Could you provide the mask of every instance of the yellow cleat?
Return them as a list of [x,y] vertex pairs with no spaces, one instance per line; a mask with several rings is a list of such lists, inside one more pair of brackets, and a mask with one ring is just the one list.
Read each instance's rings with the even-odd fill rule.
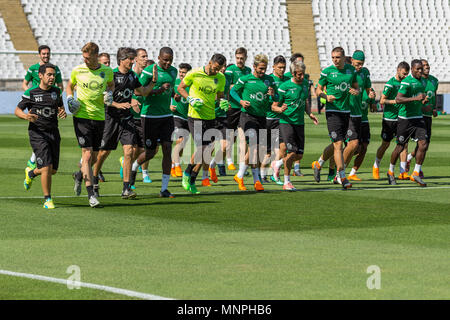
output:
[[235,182],[239,183],[238,184],[238,186],[239,190],[243,191],[247,190],[247,189],[244,184],[243,179],[244,178],[238,178],[237,173],[234,177]]
[[212,187],[211,186],[209,178],[206,178],[202,180],[202,186],[208,187]]
[[254,185],[255,191],[261,192],[259,191],[264,191],[264,189],[260,181],[258,179]]
[[406,173],[408,172],[405,172],[401,173],[398,177],[399,180],[410,180],[411,177]]
[[378,180],[380,179],[379,172],[379,168],[377,168],[373,167],[372,174],[373,172],[373,179]]
[[236,168],[234,164],[232,163],[228,165],[228,170],[236,170]]
[[350,175],[348,176],[348,180],[356,181],[360,181],[362,180],[358,177],[357,176],[355,173],[354,175]]
[[183,174],[182,170],[180,166],[175,166],[175,173],[176,177],[182,177],[183,175]]
[[46,200],[43,206],[43,208],[48,209],[55,209],[55,206],[52,199],[50,198]]

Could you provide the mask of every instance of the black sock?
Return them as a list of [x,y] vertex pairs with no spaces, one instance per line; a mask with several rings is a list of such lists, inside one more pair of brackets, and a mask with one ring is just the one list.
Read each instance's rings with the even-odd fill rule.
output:
[[28,176],[32,179],[36,177],[37,176],[34,172],[34,170],[30,170],[28,173]]
[[192,175],[192,170],[194,166],[192,164],[188,164],[185,170],[186,175]]
[[49,199],[51,199],[51,196],[49,195],[44,195],[45,202],[46,201]]
[[196,179],[198,174],[199,173],[192,170],[191,174],[190,175],[190,183],[191,185],[195,184]]
[[335,168],[329,168],[329,175],[334,175],[335,173]]
[[75,177],[78,181],[82,181],[83,177],[81,170],[75,173]]
[[130,183],[128,182],[123,182],[123,191],[130,189]]
[[92,196],[94,196],[93,186],[91,185],[92,186],[87,186],[86,189],[87,189],[88,197],[89,198]]
[[137,171],[131,171],[130,179],[129,184],[130,186],[135,184],[136,179]]
[[94,187],[97,186],[98,186],[99,182],[99,180],[97,176],[93,176],[93,183]]

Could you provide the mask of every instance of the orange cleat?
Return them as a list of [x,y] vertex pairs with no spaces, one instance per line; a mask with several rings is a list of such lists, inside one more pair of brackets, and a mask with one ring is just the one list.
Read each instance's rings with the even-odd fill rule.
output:
[[208,187],[212,187],[211,186],[209,179],[210,178],[206,178],[202,180],[202,186]]
[[234,164],[232,163],[228,165],[228,170],[236,170],[236,168]]
[[183,175],[183,174],[182,170],[180,166],[175,166],[175,173],[176,177],[182,177]]
[[211,180],[215,183],[219,182],[218,181],[218,177],[217,177],[215,168],[209,168],[209,172]]
[[412,175],[410,176],[410,180],[417,183],[422,187],[426,187],[427,185],[422,179],[420,176],[420,173],[419,173],[415,171],[414,171]]
[[171,168],[171,177],[177,177],[176,174],[175,168]]
[[254,185],[255,191],[264,191],[264,189],[260,181],[258,179]]
[[244,178],[238,178],[237,173],[234,177],[235,182],[239,183],[238,184],[239,190],[246,191],[244,190],[248,190],[247,189],[244,184],[243,179]]
[[354,175],[350,175],[348,176],[348,180],[357,181],[361,181],[361,180],[355,173]]
[[372,174],[373,172],[373,179],[378,180],[380,179],[379,172],[379,168],[377,168],[373,167]]
[[401,173],[398,177],[399,180],[410,180],[410,176],[406,173],[408,172],[405,172]]

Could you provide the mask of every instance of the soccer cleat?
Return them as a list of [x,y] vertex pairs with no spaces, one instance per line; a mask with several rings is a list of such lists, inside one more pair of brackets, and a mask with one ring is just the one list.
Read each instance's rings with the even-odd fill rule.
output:
[[426,187],[427,185],[422,179],[420,176],[420,174],[415,171],[414,171],[412,175],[410,176],[410,180],[417,183],[422,187]]
[[388,182],[391,185],[395,185],[397,184],[395,178],[394,173],[390,171],[389,170],[387,174]]
[[123,162],[124,158],[122,155],[119,159],[120,165],[120,176],[123,180]]
[[101,182],[106,182],[106,180],[101,170],[100,170],[97,177],[99,178],[97,179]]
[[254,184],[254,187],[255,191],[256,191],[261,192],[259,191],[264,191],[264,188],[259,180]]
[[121,196],[123,200],[124,199],[132,199],[136,197],[138,195],[135,192],[130,189],[127,189],[123,191]]
[[178,177],[176,176],[175,167],[174,167],[172,168],[171,169],[171,174],[170,172],[171,177]]
[[152,181],[148,175],[144,177],[143,180],[144,183],[152,183]]
[[357,176],[356,174],[352,174],[354,175],[349,175],[348,178],[348,180],[355,181],[360,181],[362,180],[358,177]]
[[188,175],[184,172],[183,171],[182,181],[182,185],[184,189],[184,190],[189,191],[190,181],[190,175]]
[[274,182],[279,185],[284,185],[284,183],[279,179],[277,180],[272,176],[269,178]]
[[165,190],[160,192],[159,197],[164,198],[175,198],[173,194],[171,194],[167,189]]
[[138,168],[138,172],[141,173],[142,173],[142,168],[140,165]]
[[79,176],[80,174],[79,170],[78,172],[73,172],[72,176],[74,180],[74,191],[77,196],[79,196],[81,194],[82,184],[82,178],[81,180]]
[[290,181],[289,183],[283,185],[283,190],[288,191],[295,191],[297,190]]
[[89,197],[89,203],[92,208],[96,207],[100,205],[100,203],[96,197],[94,196],[96,195],[93,195]]
[[238,188],[243,191],[247,190],[247,189],[244,184],[243,179],[244,178],[239,178],[236,173],[236,175],[234,177],[234,181],[238,183]]
[[45,204],[44,202],[43,208],[48,209],[55,209],[55,206],[52,199],[51,198],[47,198],[49,199],[46,199]]
[[202,186],[211,187],[211,185],[209,179],[210,178],[206,178],[202,180]]
[[35,162],[31,162],[31,160],[28,160],[27,165],[27,167],[31,168],[32,170],[36,169],[37,166]]
[[131,185],[130,184],[130,189],[133,190],[137,189],[136,188],[135,184]]
[[234,164],[232,163],[231,162],[228,166],[228,170],[236,170],[236,168]]
[[425,178],[422,170],[419,172],[419,176],[422,180],[423,179]]
[[348,189],[352,187],[352,184],[346,179],[348,178],[345,178],[341,179],[341,182],[343,189],[347,190]]
[[378,180],[380,179],[379,172],[379,168],[377,168],[373,166],[372,170],[373,178],[373,179]]
[[29,172],[33,170],[29,167],[25,168],[25,173],[24,186],[25,190],[27,190],[28,191],[31,187],[33,180],[33,179],[29,177]]
[[332,168],[329,168],[329,172],[327,177],[327,181],[331,181],[329,182],[333,181],[333,180],[336,176],[336,169],[334,168],[330,169]]
[[195,185],[196,184],[190,184],[189,187],[188,191],[189,191],[193,194],[198,194],[201,192],[199,191],[198,191]]
[[270,180],[266,175],[262,180],[261,178],[261,183],[266,184],[270,183],[271,182],[271,178]]
[[312,164],[312,168],[314,171],[314,178],[317,183],[321,182],[320,181],[320,173],[321,167],[318,161],[314,161]]
[[218,182],[218,178],[216,173],[215,168],[209,168],[209,172],[211,179],[214,183],[217,183]]
[[406,172],[409,172],[410,168],[410,166],[411,160],[408,161],[407,159],[405,169]]
[[228,175],[226,173],[225,165],[221,164],[218,164],[219,174],[220,176],[224,176]]
[[339,179],[338,175],[335,175],[333,179],[333,184],[342,184],[340,178]]
[[294,170],[294,174],[292,175],[296,176],[303,177],[304,175],[301,171],[300,169],[296,169],[298,170]]
[[400,173],[400,175],[398,177],[399,180],[410,180],[410,176],[406,173],[408,172],[402,172],[404,173]]
[[180,166],[175,166],[175,171],[176,177],[181,177],[183,176],[183,172]]
[[272,180],[276,182],[280,180],[279,175],[280,169],[276,167],[275,162],[276,161],[272,161],[271,166],[273,172],[272,176],[273,178]]

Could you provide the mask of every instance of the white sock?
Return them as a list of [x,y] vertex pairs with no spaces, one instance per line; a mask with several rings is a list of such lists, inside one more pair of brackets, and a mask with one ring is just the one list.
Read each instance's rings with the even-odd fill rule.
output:
[[176,164],[172,163],[171,168],[174,168],[176,166],[174,165]]
[[137,163],[137,159],[133,164],[132,167],[132,171],[137,171],[139,166],[138,161]]
[[168,187],[169,182],[170,178],[170,175],[164,174],[162,176],[162,184],[161,191],[163,191],[167,189]]
[[257,168],[252,168],[251,171],[252,171],[254,183],[257,183],[255,182],[259,181],[259,169]]
[[300,164],[299,163],[295,163],[294,166],[294,170],[299,170],[300,168]]
[[290,176],[288,175],[284,175],[284,185],[287,185],[290,181]]
[[175,163],[175,167],[180,167],[180,163]]
[[81,157],[79,163],[82,164],[82,159]]
[[394,164],[390,164],[389,168],[389,172],[390,170],[393,174],[394,173],[395,167],[395,165]]
[[279,159],[281,160],[275,161],[275,165],[278,170],[281,166],[282,166],[284,161],[282,160],[284,159]]
[[37,162],[36,161],[36,156],[34,152],[33,152],[30,158],[30,161],[33,163]]
[[400,162],[400,173],[402,173],[406,172],[406,162]]
[[209,178],[208,177],[208,170],[204,170],[203,168],[202,180]]
[[357,171],[358,170],[356,170],[353,168],[352,167],[350,174],[351,175],[355,175]]
[[247,169],[248,166],[243,162],[239,164],[239,168],[238,175],[237,173],[238,178],[243,178]]
[[411,160],[413,157],[411,153],[410,152],[407,156],[407,161],[411,161]]
[[233,164],[233,162],[232,158],[227,158],[227,165]]
[[415,165],[414,172],[420,173],[422,165],[416,164]]
[[143,178],[148,177],[148,170],[142,170],[142,174]]
[[265,178],[267,169],[264,167],[260,168],[260,170],[261,178],[263,179]]
[[376,157],[375,160],[374,165],[372,165],[376,168],[380,168],[379,167],[381,161],[382,160]]
[[213,158],[210,163],[210,168],[214,169],[216,165],[216,162],[214,158]]

